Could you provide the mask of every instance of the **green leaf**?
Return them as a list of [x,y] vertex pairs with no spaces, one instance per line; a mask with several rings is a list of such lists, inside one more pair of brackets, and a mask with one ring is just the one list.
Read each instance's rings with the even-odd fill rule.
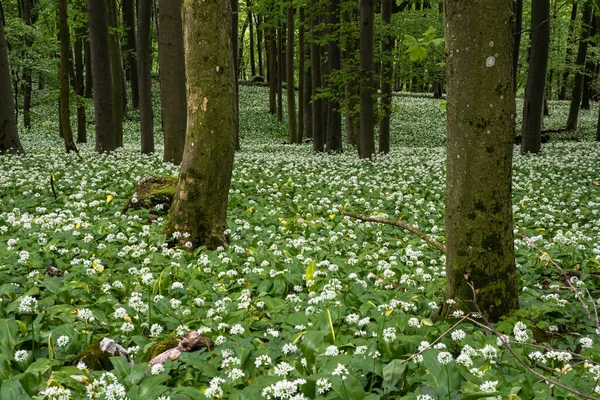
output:
[[[383,387],[385,393],[389,393],[396,390],[400,390],[404,384],[402,378],[406,370],[407,364],[404,360],[394,359],[383,368]],[[402,383],[402,385],[398,386],[399,383]]]

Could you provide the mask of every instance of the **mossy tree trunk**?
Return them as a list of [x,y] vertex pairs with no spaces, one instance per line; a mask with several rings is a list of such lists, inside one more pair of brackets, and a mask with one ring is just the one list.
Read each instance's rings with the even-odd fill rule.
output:
[[163,161],[173,163],[177,165],[181,163],[185,141],[186,123],[186,99],[185,76],[185,66],[181,12],[181,0],[162,0],[159,15],[160,38],[158,46],[159,55],[161,106],[164,141]]
[[[467,283],[471,282],[477,291],[477,303],[487,317],[493,321],[510,314],[519,307],[515,262],[512,216],[511,178],[513,138],[515,131],[515,111],[512,26],[510,22],[513,14],[512,0],[448,0],[445,4],[445,29],[447,60],[447,150],[446,209],[447,285],[441,315],[446,318],[456,309],[473,310],[473,293]],[[448,300],[457,301],[455,306],[449,305]]]
[[211,248],[226,244],[225,232],[228,196],[231,180],[235,147],[235,70],[231,46],[232,24],[231,0],[207,0],[200,2],[193,0],[183,0],[183,7],[185,60],[186,64],[187,110],[187,125],[185,147],[176,194],[166,224],[165,233],[170,236],[175,232],[188,233],[190,237],[180,236],[179,243],[190,242],[192,248],[204,245]]
[[59,71],[60,83],[59,108],[60,114],[60,126],[65,145],[65,149],[68,154],[70,151],[78,152],[73,138],[73,134],[70,121],[70,112],[69,101],[70,93],[69,74],[70,36],[67,18],[67,0],[59,0],[58,4],[60,49],[60,73]]
[[3,15],[0,15],[0,93],[4,93],[0,98],[0,154],[7,152],[12,154],[23,153],[23,149],[18,134],[14,100],[12,92],[12,83],[10,73],[10,68],[8,62],[7,45],[4,32],[4,24]]
[[532,13],[531,26],[532,26],[528,76],[523,109],[523,117],[521,151],[523,153],[538,153],[541,149],[541,134],[543,118],[546,75],[548,61],[550,37],[550,0],[532,0]]

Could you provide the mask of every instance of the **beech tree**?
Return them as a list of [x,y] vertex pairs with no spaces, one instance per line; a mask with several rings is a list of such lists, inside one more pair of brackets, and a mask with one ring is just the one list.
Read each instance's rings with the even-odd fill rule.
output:
[[165,233],[170,236],[175,232],[190,234],[179,236],[179,242],[194,248],[204,245],[210,248],[228,244],[225,236],[228,196],[231,180],[235,147],[235,89],[236,81],[234,63],[231,47],[232,23],[231,0],[219,0],[199,2],[195,0],[183,0],[184,42],[186,69],[187,107],[187,123],[185,147],[176,193],[166,222]]
[[23,149],[18,134],[12,85],[8,60],[7,47],[4,31],[4,15],[0,13],[0,93],[3,93],[0,97],[0,154],[6,152],[14,154],[23,153]]
[[70,114],[69,99],[70,95],[69,74],[69,62],[70,40],[69,28],[67,18],[67,0],[59,0],[58,5],[60,49],[60,69],[59,73],[60,83],[59,108],[60,118],[60,131],[64,140],[65,148],[67,153],[72,151],[77,152],[76,146],[74,142],[72,128],[70,122]]
[[446,0],[445,5],[445,24],[447,63],[447,142],[446,214],[447,280],[444,301],[441,312],[442,317],[448,317],[455,309],[472,310],[473,291],[467,283],[472,283],[477,293],[477,303],[486,317],[493,321],[510,314],[519,307],[513,236],[511,179],[513,138],[515,133],[515,111],[512,19],[513,13],[512,0]]

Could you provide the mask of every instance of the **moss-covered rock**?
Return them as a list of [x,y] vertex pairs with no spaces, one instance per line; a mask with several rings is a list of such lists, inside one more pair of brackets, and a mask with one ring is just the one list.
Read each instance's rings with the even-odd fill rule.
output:
[[89,370],[112,370],[113,368],[110,358],[112,355],[108,353],[102,351],[99,343],[96,343],[84,349],[74,360],[72,364],[76,365],[81,362],[85,364]]
[[130,209],[138,210],[143,208],[152,210],[156,213],[167,213],[175,195],[178,178],[171,176],[146,176],[138,181],[136,188],[129,201],[125,207],[124,212]]
[[156,343],[149,348],[144,357],[144,361],[148,361],[154,358],[160,354],[170,349],[174,348],[178,346],[180,341],[176,338],[168,338],[164,340]]

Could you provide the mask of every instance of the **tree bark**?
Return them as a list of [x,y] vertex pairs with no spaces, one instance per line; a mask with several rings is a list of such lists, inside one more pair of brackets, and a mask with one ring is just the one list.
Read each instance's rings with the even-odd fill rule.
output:
[[159,18],[160,40],[158,44],[159,56],[161,104],[162,125],[164,141],[163,161],[179,165],[182,159],[185,142],[185,136],[187,116],[186,111],[185,63],[183,39],[183,30],[181,16],[181,0],[161,0],[161,5]]
[[109,46],[112,82],[113,103],[115,119],[116,139],[117,147],[123,147],[123,119],[126,107],[126,95],[124,91],[125,84],[122,63],[122,59],[117,30],[118,29],[116,4],[115,0],[106,0],[107,4],[107,9],[109,28]]
[[[84,65],[83,52],[84,38],[86,35],[86,30],[84,26],[80,26],[78,25],[75,31],[74,56],[75,62],[75,67],[76,83],[75,90],[77,97],[77,143],[87,143],[87,131],[86,110],[84,98]],[[86,7],[82,6],[78,11],[83,13]]]
[[313,152],[324,152],[325,140],[323,128],[323,100],[315,98],[322,84],[321,69],[321,47],[318,42],[319,32],[318,33],[319,17],[318,11],[315,1],[311,14],[310,26],[311,32],[311,42],[310,46],[311,54],[311,66],[312,110],[312,118]]
[[326,149],[331,152],[343,152],[341,127],[342,129],[341,118],[341,105],[339,99],[339,95],[342,91],[336,79],[341,67],[341,53],[339,45],[339,34],[333,34],[340,31],[340,8],[341,0],[330,0],[327,12],[328,22],[330,29],[330,39],[327,44],[328,60],[328,72],[330,76],[329,84],[333,91],[334,97],[329,99],[327,111]]
[[578,69],[575,75],[570,105],[569,113],[566,126],[567,130],[573,130],[577,129],[580,106],[582,100],[584,75],[583,70],[585,66],[587,56],[588,44],[588,40],[590,36],[591,28],[591,21],[593,14],[593,8],[591,4],[587,4],[584,10],[582,19],[583,29],[579,44],[578,52],[575,65]]
[[[26,66],[23,69],[23,81],[24,85],[23,102],[23,124],[26,129],[31,129],[31,107],[32,85],[32,76],[30,68]],[[31,13],[33,6],[33,0],[23,0],[23,18],[25,25],[31,26],[32,22]],[[28,53],[31,51],[31,40],[29,35],[25,35],[26,57],[30,57]]]
[[109,49],[108,19],[105,1],[87,0],[90,50],[93,80],[93,93],[95,108],[96,146],[96,151],[100,153],[115,151],[116,147],[115,120],[113,102],[111,67],[110,60]]
[[513,50],[514,56],[513,60],[514,76],[515,76],[514,83],[514,92],[516,93],[518,86],[518,72],[520,51],[521,43],[523,19],[523,0],[514,0],[514,17]]
[[200,2],[193,0],[183,0],[184,38],[187,85],[187,128],[185,149],[176,194],[166,223],[165,232],[169,237],[175,232],[190,234],[179,236],[179,243],[191,242],[191,249],[204,245],[210,248],[227,245],[225,234],[228,196],[231,180],[235,147],[235,70],[231,46],[232,40],[232,12],[230,0],[220,0]]
[[262,44],[263,36],[263,32],[261,20],[261,15],[256,15],[256,31],[257,41],[258,63],[258,71],[259,75],[264,77],[263,56],[263,48]]
[[255,53],[254,30],[254,26],[251,8],[252,4],[251,0],[247,0],[247,19],[249,22],[249,47],[251,70],[251,76],[256,76],[256,64]]
[[151,44],[150,29],[152,13],[152,0],[138,0],[138,25],[137,60],[138,66],[139,88],[141,143],[141,152],[144,154],[154,153],[153,117],[152,112],[151,82]]
[[[358,53],[359,41],[352,36],[352,31],[345,34],[346,38],[345,53],[345,62],[346,67],[350,72],[346,80],[345,88],[346,124],[346,136],[348,143],[354,146],[360,144],[359,102],[360,96],[360,82],[357,78],[355,71],[358,71],[357,54]],[[344,17],[346,26],[353,26],[357,21],[358,17],[357,8],[351,1],[345,5],[345,9]]]
[[[379,125],[379,153],[387,154],[390,150],[390,122],[392,102],[393,57],[394,39],[390,32],[382,38],[381,44],[383,61],[382,64],[381,103],[383,108],[383,116]],[[385,29],[390,29],[392,12],[392,0],[382,0],[381,5],[381,16]]]
[[294,51],[295,43],[294,38],[295,34],[294,23],[294,8],[291,4],[287,10],[287,29],[286,54],[287,60],[286,71],[287,93],[288,121],[288,142],[297,144],[301,143],[302,139],[301,134],[298,135],[296,116],[295,90],[294,67]]
[[273,115],[277,114],[277,106],[276,102],[278,74],[277,71],[277,56],[276,35],[274,27],[268,27],[267,30],[267,38],[266,36],[268,51],[268,70],[269,92],[269,113]]
[[578,2],[573,2],[571,13],[569,28],[567,38],[567,50],[565,62],[566,67],[562,77],[562,84],[559,93],[559,100],[565,100],[568,87],[569,70],[569,66],[572,61],[573,53],[572,46],[574,46],[575,41],[574,32],[575,22],[577,18]]
[[360,136],[359,157],[362,159],[371,159],[375,153],[374,130],[374,109],[373,105],[374,83],[373,38],[373,27],[374,21],[373,0],[362,0],[360,3],[360,38],[359,42],[360,54],[360,72],[361,76],[360,95]]
[[280,123],[283,119],[283,100],[282,85],[284,78],[285,73],[284,64],[285,54],[285,50],[283,46],[283,30],[280,26],[276,29],[277,33],[277,119]]
[[544,107],[544,98],[549,50],[550,32],[550,0],[532,0],[531,23],[532,28],[531,35],[531,43],[529,63],[528,77],[524,100],[521,151],[523,153],[538,153],[541,149],[541,135]]
[[[85,98],[92,99],[93,97],[93,77],[91,57],[91,53],[90,42],[88,38],[84,43],[84,53],[85,75]],[[87,7],[86,10],[87,13]]]
[[59,0],[58,5],[58,12],[59,16],[58,20],[60,44],[60,70],[59,74],[60,82],[59,111],[60,109],[60,126],[65,145],[65,149],[67,153],[73,151],[78,152],[74,142],[72,130],[70,122],[70,116],[69,97],[70,93],[69,72],[70,38],[69,28],[67,20],[67,0]]
[[4,32],[4,16],[2,13],[0,20],[0,93],[4,94],[0,98],[0,154],[4,153],[17,154],[24,153],[18,134],[17,123],[15,111],[15,105],[14,98],[12,94],[12,84],[8,59],[7,45]]
[[299,43],[298,47],[299,71],[298,75],[299,79],[298,88],[299,86],[298,97],[298,143],[301,143],[304,136],[304,128],[305,98],[305,63],[305,12],[304,7],[299,7],[299,36],[298,34]]
[[123,22],[125,33],[126,62],[127,74],[130,80],[132,97],[131,100],[133,108],[139,108],[139,86],[136,55],[135,10],[135,0],[123,0],[122,6]]
[[[302,96],[302,105],[303,111],[302,118],[303,122],[302,135],[303,138],[312,138],[313,135],[312,130],[312,109],[311,100],[312,92],[310,46],[309,42],[307,39],[306,32],[310,32],[309,21],[306,17],[306,9],[303,7],[302,12],[304,15],[305,39],[303,44],[300,49],[304,55],[304,66],[300,72],[303,78],[303,82],[301,86]],[[308,30],[305,28],[308,24]]]
[[235,84],[235,150],[241,150],[239,130],[239,85],[238,80],[239,74],[238,67],[239,69],[238,50],[239,44],[238,40],[239,18],[239,0],[231,0],[232,14],[232,33],[231,37],[232,43],[232,54],[234,62]]
[[[477,304],[487,318],[496,322],[503,316],[511,315],[519,306],[512,220],[511,177],[513,140],[515,132],[515,111],[512,26],[510,22],[513,14],[512,0],[446,0],[445,29],[447,60],[447,123],[446,238],[447,255],[446,270],[447,283],[441,317],[449,317],[454,310],[473,311],[473,293],[468,283],[472,283],[477,293]],[[456,304],[448,304],[452,299]]]

